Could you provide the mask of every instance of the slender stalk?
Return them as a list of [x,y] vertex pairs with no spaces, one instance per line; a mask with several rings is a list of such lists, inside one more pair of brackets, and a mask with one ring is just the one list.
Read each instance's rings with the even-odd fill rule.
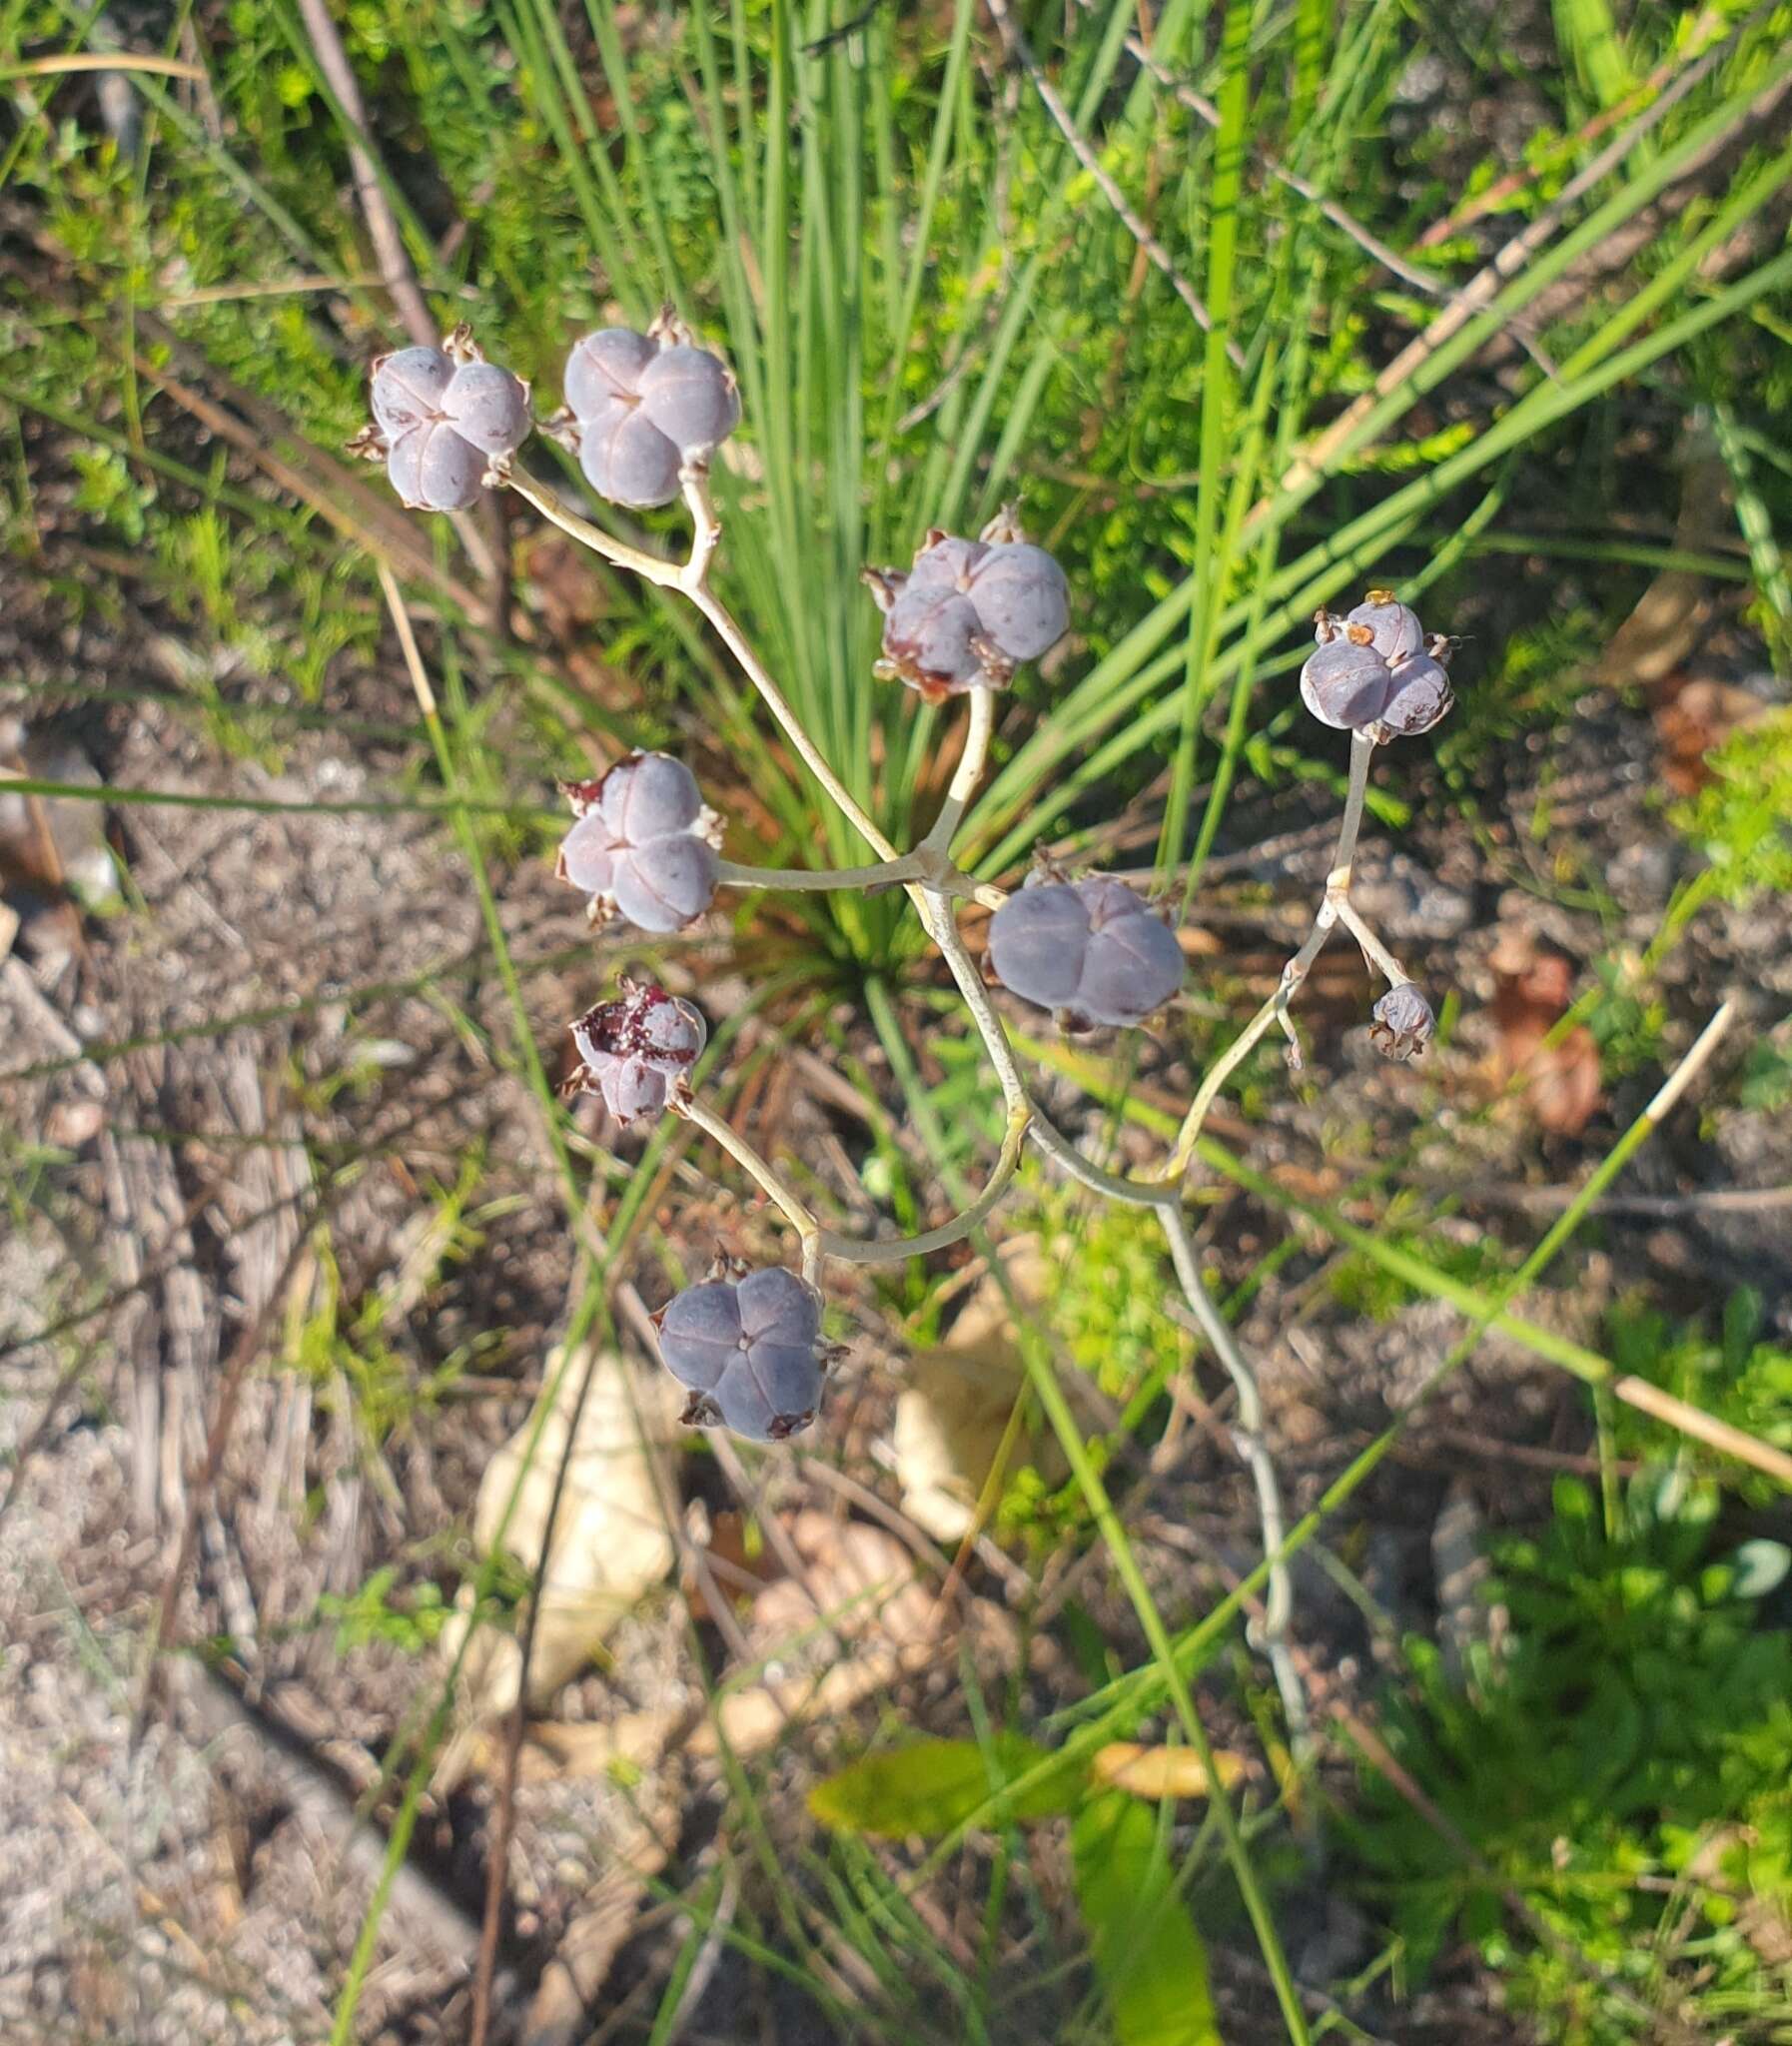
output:
[[855,868],[814,869],[800,868],[768,868],[721,859],[718,863],[718,878],[722,884],[751,889],[797,892],[812,892],[872,888],[920,879],[920,868],[913,853],[898,858]]
[[1399,985],[1409,978],[1402,966],[1381,942],[1371,928],[1346,898],[1340,897],[1336,905],[1337,918],[1356,939],[1366,961],[1392,985]]
[[897,849],[846,788],[819,751],[733,617],[708,584],[707,571],[720,530],[705,481],[695,476],[686,480],[685,497],[695,523],[692,548],[687,564],[667,579],[685,592],[718,634],[793,746],[835,805],[884,861],[898,859]]
[[[1263,1411],[1257,1379],[1202,1281],[1179,1187],[1155,1188],[1113,1175],[1094,1165],[1048,1120],[1036,1113],[1031,1132],[1037,1145],[1085,1187],[1119,1204],[1151,1209],[1164,1229],[1178,1278],[1192,1314],[1234,1385],[1239,1399],[1239,1425],[1233,1432],[1234,1447],[1253,1478],[1266,1556],[1276,1556],[1284,1544],[1286,1524],[1277,1475],[1262,1434]],[[1297,1760],[1305,1760],[1312,1752],[1311,1717],[1304,1686],[1288,1645],[1293,1583],[1284,1563],[1271,1568],[1261,1643],[1272,1664]]]
[[741,1166],[775,1204],[798,1233],[804,1278],[814,1283],[820,1252],[820,1230],[815,1218],[772,1165],[723,1118],[716,1115],[695,1097],[668,1103],[672,1111],[702,1131]]
[[723,885],[780,892],[815,892],[916,884],[924,879],[943,893],[995,909],[1007,899],[1007,891],[976,880],[943,858],[930,857],[928,848],[919,847],[892,860],[854,868],[823,869],[762,867],[723,859],[718,862],[718,879]]
[[993,730],[994,690],[978,687],[970,691],[969,716],[963,752],[954,772],[941,810],[922,842],[924,848],[947,854],[983,771]]
[[896,1263],[948,1248],[965,1239],[988,1218],[1005,1194],[1018,1166],[1032,1116],[1022,1108],[1010,1113],[998,1159],[982,1192],[964,1210],[934,1229],[906,1237],[869,1241],[849,1238],[824,1229],[821,1233],[821,1255],[841,1262],[869,1266]]
[[676,587],[684,572],[684,566],[625,544],[564,504],[553,491],[512,467],[502,478],[505,486],[568,536],[617,567],[623,568],[658,587]]
[[1355,846],[1362,818],[1373,741],[1360,732],[1352,733],[1349,781],[1345,804],[1325,893],[1306,940],[1286,964],[1277,989],[1205,1075],[1165,1162],[1140,1177],[1146,1183],[1178,1183],[1191,1162],[1207,1115],[1225,1083],[1272,1027],[1280,1024],[1290,1036],[1292,1061],[1298,1062],[1299,1052],[1288,1017],[1289,1006],[1340,918],[1350,883]]

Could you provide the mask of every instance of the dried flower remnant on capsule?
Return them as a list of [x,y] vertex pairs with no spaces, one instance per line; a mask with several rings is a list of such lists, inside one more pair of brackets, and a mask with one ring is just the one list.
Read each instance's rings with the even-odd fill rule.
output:
[[1435,1020],[1429,1003],[1414,983],[1402,982],[1390,988],[1374,1005],[1370,1030],[1370,1041],[1382,1055],[1397,1062],[1405,1062],[1421,1052],[1434,1036]]
[[663,1363],[692,1396],[682,1417],[687,1425],[720,1425],[755,1442],[780,1442],[809,1426],[819,1405],[825,1371],[842,1353],[821,1341],[821,1295],[800,1278],[782,1267],[753,1268],[724,1263],[709,1280],[682,1291],[655,1318]]
[[708,907],[717,885],[721,822],[703,802],[696,781],[682,762],[661,753],[635,753],[596,780],[564,785],[576,820],[560,845],[555,874],[590,896],[593,922],[618,914],[648,933],[667,934],[683,929]]
[[1069,588],[1061,567],[1047,552],[1025,540],[1010,512],[1003,511],[975,542],[934,528],[926,535],[909,570],[867,570],[865,578],[885,615],[878,675],[903,681],[931,702],[972,688],[1006,686],[1021,662],[1040,659],[1069,627]]
[[570,351],[564,379],[565,413],[553,424],[557,436],[577,455],[588,484],[604,500],[640,510],[666,504],[677,498],[686,469],[703,463],[740,421],[740,404],[733,374],[719,357],[695,345],[691,332],[667,311],[645,335],[623,328],[602,329],[583,337]]
[[464,326],[448,337],[441,349],[414,347],[381,357],[372,365],[370,398],[374,421],[351,445],[352,451],[387,464],[389,478],[403,503],[415,509],[451,512],[473,504],[492,472],[508,461],[533,429],[526,382],[484,359]]
[[992,916],[988,954],[999,982],[1024,999],[1053,1010],[1062,1028],[1079,1031],[1102,1025],[1121,1027],[1137,1023],[1167,1002],[1181,986],[1185,971],[1182,953],[1171,927],[1137,893],[1120,883],[1096,875],[1072,882],[1039,871]]
[[1393,592],[1386,589],[1372,589],[1367,592],[1364,601],[1345,614],[1344,625],[1360,625],[1367,629],[1375,649],[1390,665],[1420,651],[1424,644],[1423,628],[1415,612],[1397,600]]
[[581,1065],[568,1084],[568,1090],[599,1095],[617,1122],[625,1126],[640,1119],[652,1119],[689,1098],[689,1075],[706,1042],[706,1026],[695,1008],[653,983],[639,984],[624,978],[618,998],[595,1005],[570,1027]]

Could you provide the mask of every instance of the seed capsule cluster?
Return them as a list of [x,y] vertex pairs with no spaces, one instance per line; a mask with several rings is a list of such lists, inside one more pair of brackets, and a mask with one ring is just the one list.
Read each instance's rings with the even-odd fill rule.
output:
[[[564,377],[566,408],[546,428],[575,453],[594,492],[608,501],[638,510],[667,504],[739,422],[739,398],[732,373],[668,311],[644,335],[622,327],[599,330],[578,340],[569,354]],[[352,442],[352,451],[383,461],[402,502],[417,509],[453,512],[471,504],[534,430],[526,383],[484,359],[462,326],[438,348],[414,347],[380,358],[373,364],[370,396],[374,423]]]
[[1098,875],[1070,882],[1038,872],[991,917],[988,954],[1000,983],[1025,999],[1057,1012],[1061,1026],[1075,1030],[1135,1024],[1168,1001],[1183,983],[1184,959],[1174,934],[1163,918],[1126,885]]
[[694,777],[683,763],[668,755],[649,751],[628,756],[598,780],[565,785],[576,821],[560,843],[556,873],[589,896],[594,922],[619,915],[648,933],[667,934],[683,929],[709,906],[717,882],[721,821],[704,803]]
[[832,1357],[821,1342],[821,1296],[785,1268],[735,1269],[678,1293],[656,1318],[663,1364],[692,1395],[684,1416],[687,1425],[722,1425],[751,1440],[777,1443],[810,1425],[820,1400],[824,1372]]
[[[1020,664],[1044,658],[1070,628],[1069,586],[1061,566],[1004,512],[974,539],[930,529],[908,568],[866,571],[883,619],[878,675],[899,679],[929,701],[1009,684]],[[563,410],[545,428],[576,455],[589,487],[606,501],[640,510],[671,503],[740,422],[733,372],[668,311],[644,333],[612,326],[582,336],[565,364]],[[756,1442],[780,1442],[812,1423],[835,1351],[822,1341],[822,1296],[795,1272],[730,1263],[675,1296],[655,1319],[664,1365],[689,1391],[687,1423],[724,1426]],[[1136,1025],[1169,1001],[1183,985],[1185,961],[1168,918],[1115,878],[1038,869],[993,914],[987,952],[997,981],[1073,1030]],[[596,779],[566,785],[574,819],[558,849],[557,874],[588,897],[593,922],[617,916],[661,936],[686,928],[710,906],[720,875],[721,826],[686,765],[662,752],[636,752]],[[508,481],[508,463],[533,428],[527,384],[483,358],[463,327],[437,348],[406,348],[373,364],[371,425],[354,445],[383,462],[405,504],[438,512],[464,508],[486,484]],[[1450,638],[1426,634],[1414,610],[1379,588],[1342,617],[1321,610],[1300,690],[1316,718],[1381,742],[1430,730],[1450,709]],[[595,1094],[622,1125],[671,1113],[698,1115],[689,1083],[707,1036],[699,1011],[658,985],[624,982],[570,1026],[579,1064],[565,1091]],[[1370,1038],[1387,1058],[1409,1060],[1433,1038],[1436,1020],[1418,987],[1401,978],[1374,1006]],[[699,528],[689,567],[699,588],[718,532],[701,494],[692,494]]]
[[362,444],[368,453],[384,456],[392,484],[406,506],[434,511],[461,510],[477,498],[491,462],[511,457],[532,430],[527,386],[509,372],[484,361],[463,331],[457,331],[442,349],[414,347],[377,359],[372,369],[371,402],[376,429]]
[[933,702],[975,687],[1005,687],[1020,663],[1041,658],[1063,636],[1069,625],[1069,591],[1064,573],[1052,556],[1026,540],[1006,511],[974,542],[933,528],[926,536],[909,570],[868,571],[867,579],[885,615],[879,674],[903,681]]
[[741,412],[734,377],[720,359],[697,346],[676,322],[662,318],[647,335],[612,327],[585,336],[573,347],[565,370],[564,393],[570,418],[558,431],[577,456],[590,487],[603,499],[639,510],[667,504],[678,496],[684,467],[707,457],[737,426]]
[[598,1094],[618,1124],[657,1119],[671,1102],[689,1098],[689,1074],[706,1041],[706,1026],[695,1008],[656,985],[623,980],[619,997],[595,1005],[570,1027],[581,1065],[573,1084],[576,1091]]
[[1323,609],[1315,617],[1317,648],[1302,668],[1300,685],[1304,701],[1314,716],[1337,729],[1361,730],[1378,741],[1428,732],[1448,712],[1454,701],[1446,670],[1453,642],[1445,635],[1426,635],[1416,614],[1386,590],[1370,590],[1365,600],[1341,618]]

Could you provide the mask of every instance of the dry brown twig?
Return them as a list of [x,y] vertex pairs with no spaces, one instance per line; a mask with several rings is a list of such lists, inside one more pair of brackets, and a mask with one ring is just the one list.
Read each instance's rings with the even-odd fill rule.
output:
[[[1212,331],[1212,318],[1204,302],[1181,273],[1166,248],[1135,209],[1094,148],[1078,128],[1067,106],[1033,53],[1005,0],[984,0],[1011,59],[1024,70],[1044,106],[1074,154],[1145,257],[1162,273],[1203,332]],[[1229,340],[1227,352],[1236,369],[1244,370],[1244,352]]]

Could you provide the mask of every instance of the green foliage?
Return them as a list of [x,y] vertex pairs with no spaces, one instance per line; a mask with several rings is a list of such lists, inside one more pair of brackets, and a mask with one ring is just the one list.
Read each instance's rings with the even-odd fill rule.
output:
[[[1655,1384],[1721,1420],[1779,1448],[1792,1451],[1792,1352],[1762,1339],[1762,1301],[1751,1289],[1740,1289],[1726,1303],[1720,1335],[1714,1340],[1697,1322],[1676,1327],[1646,1304],[1630,1303],[1613,1312],[1608,1328],[1610,1352],[1619,1368]],[[1678,1452],[1690,1469],[1722,1481],[1740,1497],[1764,1508],[1784,1499],[1772,1481],[1688,1441]],[[1615,1421],[1618,1454],[1644,1457],[1662,1454],[1663,1437],[1659,1427],[1625,1408]]]
[[394,1646],[409,1654],[420,1654],[437,1640],[450,1613],[438,1586],[428,1578],[418,1583],[407,1598],[395,1599],[393,1593],[399,1572],[391,1565],[375,1569],[351,1595],[321,1594],[317,1605],[320,1619],[335,1622],[334,1645],[338,1654],[376,1642]]
[[1751,1043],[1744,1061],[1737,1097],[1739,1105],[1745,1109],[1773,1114],[1792,1106],[1792,1018],[1785,1018],[1772,1033]]
[[1119,1791],[1090,1798],[1076,1817],[1071,1834],[1073,1869],[1078,1901],[1091,1936],[1094,1965],[1113,2018],[1116,2046],[1220,2046],[1221,2035],[1211,1993],[1207,1950],[1182,1900],[1168,1849],[1163,1813]]
[[[1115,2046],[1221,2046],[1205,1946],[1188,1913],[1168,1850],[1172,1806],[1152,1804],[1122,1790],[1098,1788],[1083,1763],[1066,1757],[1054,1770],[1052,1752],[1016,1734],[991,1730],[980,1741],[920,1740],[868,1754],[812,1786],[810,1812],[836,1832],[902,1838],[937,1836],[976,1821],[990,1826],[1070,1816],[1071,1859],[1078,1902],[1089,1932],[1094,1970],[1111,2016]],[[1007,1786],[1031,1775],[1026,1787],[1005,1796]]]
[[[1423,1792],[1487,1865],[1483,1876],[1378,1774],[1364,1778],[1364,1814],[1344,1827],[1374,1896],[1421,1970],[1452,1936],[1468,1936],[1507,1978],[1512,2001],[1565,2046],[1599,2046],[1648,2035],[1648,2026],[1600,1978],[1669,2009],[1696,1990],[1699,2010],[1715,2025],[1785,2007],[1784,1986],[1762,1940],[1763,1926],[1792,1912],[1792,1632],[1767,1622],[1752,1591],[1769,1583],[1776,1558],[1739,1548],[1722,1534],[1717,1491],[1678,1467],[1655,1465],[1626,1487],[1609,1531],[1589,1490],[1573,1480],[1557,1483],[1553,1521],[1537,1538],[1499,1542],[1492,1596],[1506,1608],[1504,1643],[1472,1652],[1467,1691],[1455,1689],[1433,1644],[1407,1641],[1411,1685],[1389,1705],[1388,1744]],[[1515,1890],[1532,1918],[1513,1920],[1500,1889]],[[1782,2039],[1782,2028],[1747,2035]]]
[[1781,710],[1735,733],[1706,759],[1713,779],[1693,797],[1675,806],[1672,817],[1677,827],[1700,846],[1709,861],[1715,889],[1725,899],[1742,903],[1762,889],[1792,890],[1792,711]]

